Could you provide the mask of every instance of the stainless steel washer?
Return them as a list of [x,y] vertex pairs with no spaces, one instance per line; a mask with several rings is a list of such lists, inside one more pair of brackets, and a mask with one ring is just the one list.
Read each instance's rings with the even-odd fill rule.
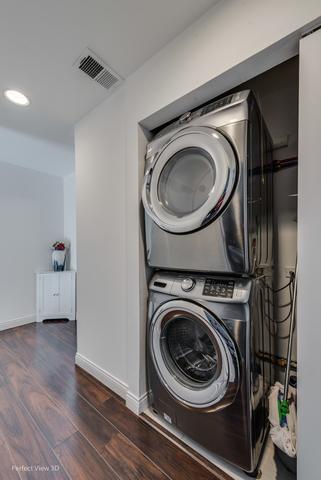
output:
[[146,214],[145,226],[147,261],[150,266],[176,270],[189,270],[244,274],[253,273],[257,267],[270,266],[272,258],[272,180],[270,140],[261,115],[251,91],[244,91],[226,97],[183,117],[157,134],[147,147],[145,174],[142,199]]
[[269,356],[268,328],[265,324],[269,317],[267,296],[269,289],[265,278],[245,279],[210,275],[192,274],[186,277],[180,273],[157,272],[150,283],[148,326],[147,332],[148,352],[147,356],[150,403],[155,411],[170,423],[175,425],[183,432],[212,452],[248,472],[255,470],[267,430],[267,392],[271,382],[271,366],[263,360]]

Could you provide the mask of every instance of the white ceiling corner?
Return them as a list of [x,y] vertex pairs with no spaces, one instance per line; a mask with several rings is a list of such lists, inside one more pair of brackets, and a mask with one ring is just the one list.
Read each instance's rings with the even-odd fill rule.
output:
[[[0,49],[1,65],[0,88],[0,134],[2,149],[0,160],[28,164],[33,168],[51,172],[61,171],[65,174],[73,168],[72,154],[73,144],[73,126],[83,116],[106,98],[108,92],[76,69],[73,64],[85,48],[89,47],[124,79],[172,39],[208,10],[218,0],[66,0],[62,2],[47,0],[0,0]],[[9,103],[1,93],[8,88],[20,90],[30,98],[30,107],[22,108]],[[37,151],[44,158],[32,159],[37,138],[41,145]],[[25,160],[21,160],[22,144]],[[48,154],[43,155],[46,146]],[[14,137],[16,145],[11,145]]]

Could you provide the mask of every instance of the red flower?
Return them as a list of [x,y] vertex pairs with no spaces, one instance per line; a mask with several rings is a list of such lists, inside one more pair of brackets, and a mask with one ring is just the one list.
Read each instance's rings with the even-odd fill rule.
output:
[[54,250],[58,250],[62,251],[66,249],[65,244],[62,242],[55,242],[52,247]]

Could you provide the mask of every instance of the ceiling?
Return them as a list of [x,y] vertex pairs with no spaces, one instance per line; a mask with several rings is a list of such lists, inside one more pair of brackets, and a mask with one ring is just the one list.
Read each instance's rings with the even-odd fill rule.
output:
[[[0,91],[0,135],[3,142],[8,137],[7,144],[0,152],[0,160],[21,164],[21,153],[34,148],[35,140],[39,139],[53,149],[52,153],[29,166],[37,169],[43,164],[43,170],[51,173],[66,174],[73,169],[73,125],[90,110],[105,99],[108,93],[104,88],[92,81],[72,65],[85,48],[89,47],[124,78],[134,71],[156,52],[209,9],[218,0],[65,0],[61,1],[43,0],[0,0],[0,56],[1,60]],[[4,98],[2,92],[7,88],[20,90],[30,98],[31,104],[26,108],[15,106]],[[66,151],[65,170],[58,162],[55,166],[53,158],[57,153],[57,145]],[[23,134],[23,149],[16,145],[12,149],[12,135],[5,135],[10,129],[19,143],[17,132]],[[32,150],[26,155],[32,159]]]

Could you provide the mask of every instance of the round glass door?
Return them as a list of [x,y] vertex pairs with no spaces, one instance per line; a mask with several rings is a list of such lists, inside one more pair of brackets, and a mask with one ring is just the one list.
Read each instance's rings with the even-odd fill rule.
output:
[[187,313],[175,316],[165,326],[161,338],[161,351],[165,361],[172,373],[178,377],[181,382],[195,388],[201,388],[210,383],[218,377],[221,367],[221,355],[218,344],[208,330],[194,318],[190,318]]
[[203,227],[216,218],[222,211],[230,199],[236,181],[237,167],[236,159],[232,148],[224,136],[210,127],[187,127],[177,134],[168,142],[155,159],[153,165],[146,174],[143,190],[143,201],[146,211],[161,228],[172,233],[183,233],[190,232]]
[[183,300],[174,300],[161,305],[155,313],[151,322],[149,342],[153,361],[159,377],[163,385],[176,400],[190,407],[212,410],[222,408],[234,400],[239,384],[239,372],[238,357],[234,343],[227,331],[215,316],[199,305]]
[[215,184],[216,170],[209,154],[204,150],[193,147],[189,147],[178,152],[171,157],[161,172],[158,183],[158,194],[159,200],[169,213],[178,217],[190,214],[198,210],[208,199]]

